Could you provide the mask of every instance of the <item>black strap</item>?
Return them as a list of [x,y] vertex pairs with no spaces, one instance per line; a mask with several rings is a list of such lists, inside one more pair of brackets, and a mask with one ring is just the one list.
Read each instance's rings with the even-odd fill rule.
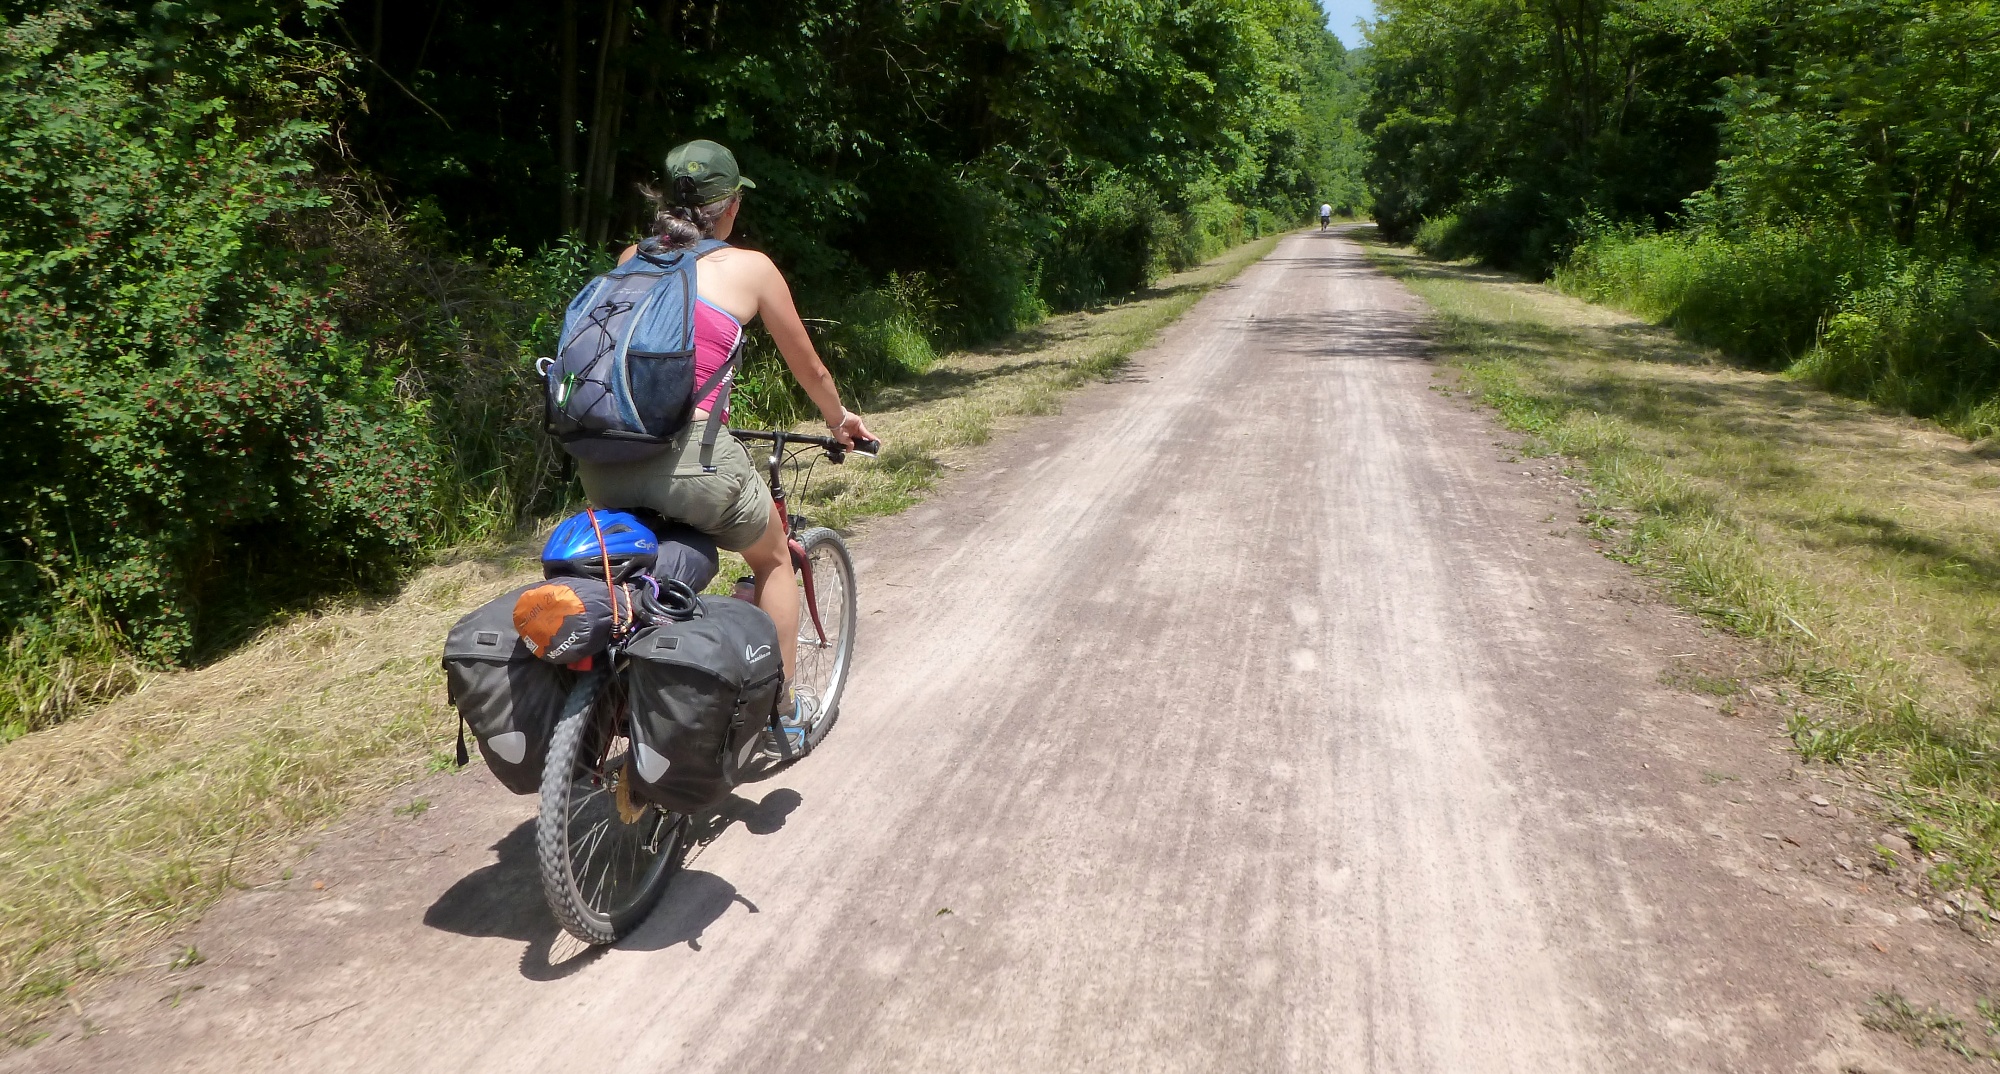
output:
[[457,741],[455,758],[457,767],[464,768],[469,762],[469,755],[465,740],[465,723],[462,717],[458,721]]
[[[694,390],[693,398],[698,406],[720,383],[722,392],[716,406],[709,408],[709,416],[701,441],[700,462],[705,473],[714,473],[716,469],[713,463],[712,453],[721,427],[720,412],[726,410],[732,383],[728,379],[737,368],[741,353],[741,338],[726,362]],[[728,243],[718,239],[706,239],[697,242],[692,248],[697,260],[717,250],[729,247]]]
[[729,378],[739,364],[742,348],[740,339],[725,363],[697,388],[694,394],[694,399],[698,405],[720,381],[721,393],[715,405],[710,408],[701,442],[700,459],[704,472],[715,473],[712,457],[712,452],[722,425],[720,414],[727,409],[728,401],[733,382]]
[[729,728],[721,744],[722,748],[720,755],[723,765],[728,769],[734,769],[735,765],[736,749],[743,725],[742,698],[739,694],[730,721]]
[[767,721],[768,730],[774,741],[781,761],[789,761],[795,758],[789,738],[785,733],[779,714],[774,711]]

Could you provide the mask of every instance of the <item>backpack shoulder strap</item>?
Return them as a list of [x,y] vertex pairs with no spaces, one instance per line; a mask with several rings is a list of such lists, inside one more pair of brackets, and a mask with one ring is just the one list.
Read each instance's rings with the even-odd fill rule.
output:
[[[706,472],[714,472],[712,453],[722,424],[717,412],[727,407],[729,389],[732,385],[730,378],[740,363],[742,344],[740,339],[726,361],[708,378],[695,388],[693,399],[702,400],[720,384],[723,393],[707,419],[701,442],[700,462]],[[697,260],[715,251],[728,248],[730,244],[722,240],[710,238],[699,241],[690,248]]]
[[710,410],[701,439],[700,463],[706,472],[714,472],[712,453],[722,425],[719,412],[727,408],[730,390],[734,383],[729,378],[739,365],[743,347],[740,339],[726,360],[712,375],[696,388],[693,399],[702,400],[719,384],[723,392],[714,407]]

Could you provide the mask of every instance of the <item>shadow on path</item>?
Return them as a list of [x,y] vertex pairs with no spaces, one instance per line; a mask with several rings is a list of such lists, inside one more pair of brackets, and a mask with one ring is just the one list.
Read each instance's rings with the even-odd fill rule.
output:
[[[523,977],[538,981],[561,980],[595,961],[606,948],[588,948],[567,957],[560,952],[576,950],[577,944],[563,933],[549,911],[543,895],[535,845],[535,821],[530,818],[493,845],[497,860],[461,878],[435,900],[422,917],[425,926],[463,936],[500,938],[526,943],[519,965]],[[723,878],[696,870],[681,870],[671,879],[658,907],[640,927],[617,947],[629,950],[660,950],[683,943],[699,952],[702,933],[737,902],[755,914],[759,909]],[[748,833],[761,836],[778,832],[803,799],[796,790],[778,787],[756,802],[732,795],[696,827],[696,840],[701,846],[714,841],[733,823],[740,823]]]

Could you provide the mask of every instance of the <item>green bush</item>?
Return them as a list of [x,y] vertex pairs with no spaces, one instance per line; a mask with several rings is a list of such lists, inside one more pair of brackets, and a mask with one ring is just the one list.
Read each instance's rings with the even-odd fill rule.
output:
[[1842,234],[1798,228],[1759,228],[1731,238],[1700,230],[1661,234],[1631,229],[1590,231],[1555,275],[1556,284],[1570,293],[1612,304],[1673,327],[1687,337],[1764,368],[1783,368],[1813,347],[1821,322],[1853,287],[1880,273],[1895,252]]
[[1186,193],[1188,207],[1180,223],[1178,240],[1167,248],[1164,267],[1177,271],[1197,265],[1242,242],[1247,234],[1245,208],[1229,197],[1221,183],[1212,178],[1192,184]]
[[1473,255],[1462,239],[1460,217],[1456,214],[1447,214],[1442,216],[1424,219],[1411,237],[1411,245],[1427,256],[1443,260],[1456,260]]
[[1993,334],[2000,331],[2000,283],[1993,268],[1958,259],[1939,261],[1911,258],[1886,278],[1845,297],[1827,320],[1818,344],[1792,367],[1791,372],[1835,391],[1865,398],[1921,416],[1934,417],[1969,438],[2000,435],[2000,345]]
[[[863,291],[832,308],[833,317],[813,319],[815,344],[851,406],[863,407],[875,388],[904,382],[928,370],[937,361],[939,341],[949,337],[947,304],[937,297],[934,283],[923,273],[891,274],[881,286]],[[760,330],[748,336],[741,373],[731,399],[732,423],[740,427],[788,426],[816,416],[811,403],[766,336]]]
[[366,350],[370,366],[391,371],[410,400],[434,459],[420,541],[433,549],[506,534],[555,505],[561,458],[542,431],[542,399],[532,362],[554,351],[566,302],[591,274],[611,267],[612,258],[567,240],[531,255],[504,245],[491,246],[481,258],[455,252],[437,236],[435,216],[423,206],[403,218],[367,203],[351,188],[330,186],[327,207],[288,219],[283,230],[284,241],[337,267],[340,285],[330,297],[339,336]]
[[1088,193],[1070,203],[1054,224],[1054,234],[1041,261],[1041,294],[1051,308],[1059,310],[1081,309],[1144,286],[1161,271],[1159,263],[1178,227],[1148,187],[1114,175],[1097,183]]
[[1963,258],[1928,257],[1883,241],[1871,242],[1821,229],[1760,227],[1730,237],[1701,229],[1666,234],[1594,226],[1556,274],[1556,284],[1570,293],[1629,310],[1758,367],[1779,369],[1827,388],[1939,421],[1970,437],[1990,436],[2000,429],[2000,278],[1992,267]]
[[[60,633],[49,620],[58,595],[108,614],[148,661],[179,661],[220,628],[242,596],[310,593],[316,584],[378,579],[418,543],[436,457],[425,437],[425,409],[388,368],[336,331],[337,266],[276,240],[285,219],[325,208],[327,195],[311,182],[309,156],[326,131],[295,99],[330,59],[262,22],[214,27],[202,52],[79,4],[58,6],[0,29],[0,135],[10,147],[0,177],[0,450],[11,463],[0,485],[0,614],[20,629]],[[227,79],[212,70],[217,52],[229,58]]]

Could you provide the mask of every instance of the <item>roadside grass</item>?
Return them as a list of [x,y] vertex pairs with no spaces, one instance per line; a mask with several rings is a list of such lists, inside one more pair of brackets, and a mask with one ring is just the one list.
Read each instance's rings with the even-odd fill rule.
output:
[[[1663,579],[1673,598],[1717,625],[1761,642],[1765,665],[1791,718],[1786,730],[1806,760],[1843,765],[1872,786],[1915,839],[1933,884],[1946,889],[1976,887],[1990,903],[2000,882],[2000,539],[2000,454],[1993,442],[1970,444],[1936,427],[1771,374],[1749,371],[1634,318],[1489,269],[1428,260],[1407,249],[1366,242],[1370,257],[1431,304],[1436,354],[1458,374],[1457,384],[1526,436],[1523,452],[1577,459],[1593,490],[1583,518],[1619,557]],[[1687,687],[1714,694],[1725,684],[1690,681]]]
[[[449,767],[456,718],[446,703],[438,655],[445,632],[463,611],[533,576],[533,541],[468,547],[419,573],[392,599],[333,607],[277,625],[226,658],[199,670],[146,674],[138,689],[90,713],[0,747],[0,1039],[17,1045],[34,1039],[34,1023],[82,984],[133,963],[226,892],[281,881],[318,830],[345,814],[387,802],[396,786]],[[888,445],[879,461],[820,467],[794,508],[841,529],[910,506],[1009,421],[1058,410],[1064,392],[1113,371],[1206,293],[1270,252],[1276,237],[1248,243],[1124,301],[1050,320],[999,344],[946,357],[918,379],[867,399],[871,427]],[[418,798],[398,808],[409,815],[430,807]]]
[[1963,1021],[1948,1012],[1932,1006],[1918,1007],[1899,992],[1893,990],[1875,995],[1872,1010],[1862,1018],[1862,1024],[1869,1029],[1898,1036],[1915,1049],[1934,1044],[1967,1059],[1994,1058],[1969,1040]]

